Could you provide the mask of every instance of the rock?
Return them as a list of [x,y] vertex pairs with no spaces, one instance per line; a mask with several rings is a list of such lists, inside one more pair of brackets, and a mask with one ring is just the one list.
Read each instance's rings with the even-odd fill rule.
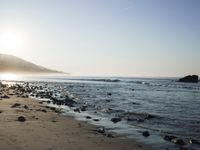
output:
[[141,134],[145,137],[151,136],[150,135],[148,131],[147,131],[145,131]]
[[176,138],[178,137],[171,135],[165,135],[164,138],[166,141],[171,141]]
[[80,113],[81,112],[79,108],[77,108],[73,110],[75,111],[73,112],[77,112]]
[[96,122],[101,120],[99,119],[93,119],[93,121],[97,121]]
[[0,97],[3,98],[11,98],[5,94],[4,94]]
[[44,109],[40,110],[45,113],[48,112]]
[[181,146],[185,145],[185,143],[182,139],[178,138],[175,138],[170,141],[173,143]]
[[112,93],[107,93],[108,96],[112,96]]
[[110,120],[114,123],[118,123],[117,122],[121,121],[121,118],[113,118]]
[[98,129],[97,132],[103,134],[105,133],[105,129],[102,127]]
[[191,144],[196,144],[200,145],[200,142],[198,140],[190,139],[189,142]]
[[20,118],[19,116],[17,120],[21,122],[25,122],[26,120],[26,118],[22,116],[20,116]]
[[26,109],[30,108],[26,105],[24,105],[24,108]]
[[190,75],[186,76],[182,78],[179,79],[178,82],[183,82],[194,83],[198,83],[198,76],[196,75]]
[[114,138],[114,136],[110,133],[109,132],[106,136],[110,138]]
[[21,104],[20,103],[16,103],[12,105],[11,108],[15,108],[21,106]]
[[81,106],[80,109],[82,111],[86,111],[87,106]]
[[86,115],[86,119],[91,119],[93,117],[87,116]]

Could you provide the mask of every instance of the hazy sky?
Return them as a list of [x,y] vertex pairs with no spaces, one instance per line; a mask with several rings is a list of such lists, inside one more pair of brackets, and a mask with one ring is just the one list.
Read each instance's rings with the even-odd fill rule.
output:
[[134,76],[182,76],[188,74],[200,74],[200,0],[0,0],[0,49],[1,53],[9,53],[43,66],[58,70],[62,70],[77,75],[91,75]]

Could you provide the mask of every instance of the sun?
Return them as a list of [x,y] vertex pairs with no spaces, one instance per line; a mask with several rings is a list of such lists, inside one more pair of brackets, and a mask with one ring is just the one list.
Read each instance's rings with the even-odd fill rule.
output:
[[6,53],[13,53],[11,54],[18,52],[16,51],[20,49],[21,48],[22,48],[23,43],[23,39],[21,35],[19,33],[15,32],[3,32],[5,33],[0,33],[0,51]]

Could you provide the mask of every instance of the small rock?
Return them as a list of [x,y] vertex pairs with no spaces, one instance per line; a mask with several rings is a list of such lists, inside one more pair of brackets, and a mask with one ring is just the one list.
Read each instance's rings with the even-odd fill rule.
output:
[[145,131],[141,134],[145,137],[151,136],[150,135],[148,131],[147,131]]
[[165,135],[164,138],[166,141],[171,141],[173,139],[178,138],[172,135]]
[[105,129],[102,127],[98,129],[97,132],[100,133],[104,134],[105,133]]
[[107,93],[108,96],[112,96],[112,93]]
[[20,118],[19,116],[17,120],[21,122],[25,122],[26,120],[26,118],[22,116],[20,116]]
[[11,108],[13,108],[21,106],[21,104],[20,103],[16,103],[12,105]]
[[99,119],[93,119],[93,121],[97,121],[96,122],[101,120]]
[[189,142],[191,144],[196,144],[200,145],[200,142],[196,140],[192,139],[190,139]]
[[86,115],[86,119],[91,119],[93,117],[87,116]]
[[121,118],[113,118],[110,120],[114,123],[118,123],[117,122],[121,121]]
[[73,110],[75,111],[73,112],[77,112],[80,113],[81,112],[79,108],[77,108]]
[[24,105],[24,108],[26,109],[30,108],[26,105]]
[[178,138],[174,138],[176,139],[172,139],[171,142],[173,142],[173,143],[181,146],[185,145],[185,143],[182,139]]
[[11,98],[5,94],[0,97],[2,98]]
[[109,132],[106,136],[110,138],[114,138],[114,136],[110,133]]
[[44,109],[40,110],[45,113],[48,112]]

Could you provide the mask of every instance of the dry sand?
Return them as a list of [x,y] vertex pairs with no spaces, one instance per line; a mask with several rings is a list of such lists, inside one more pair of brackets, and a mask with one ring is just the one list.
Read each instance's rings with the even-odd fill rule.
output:
[[[1,109],[0,118],[0,149],[5,150],[150,150],[151,148],[147,146],[129,139],[123,139],[118,136],[113,137],[115,138],[110,138],[96,132],[97,127],[84,122],[80,122],[70,117],[64,116],[50,109],[39,103],[39,101],[28,98],[19,98],[15,96],[12,96],[8,99],[0,100],[0,111]],[[18,116],[24,116],[27,120],[24,122],[17,121]],[[19,107],[11,108],[11,106],[16,103],[22,104]],[[28,105],[28,109],[24,109],[24,105]]]

